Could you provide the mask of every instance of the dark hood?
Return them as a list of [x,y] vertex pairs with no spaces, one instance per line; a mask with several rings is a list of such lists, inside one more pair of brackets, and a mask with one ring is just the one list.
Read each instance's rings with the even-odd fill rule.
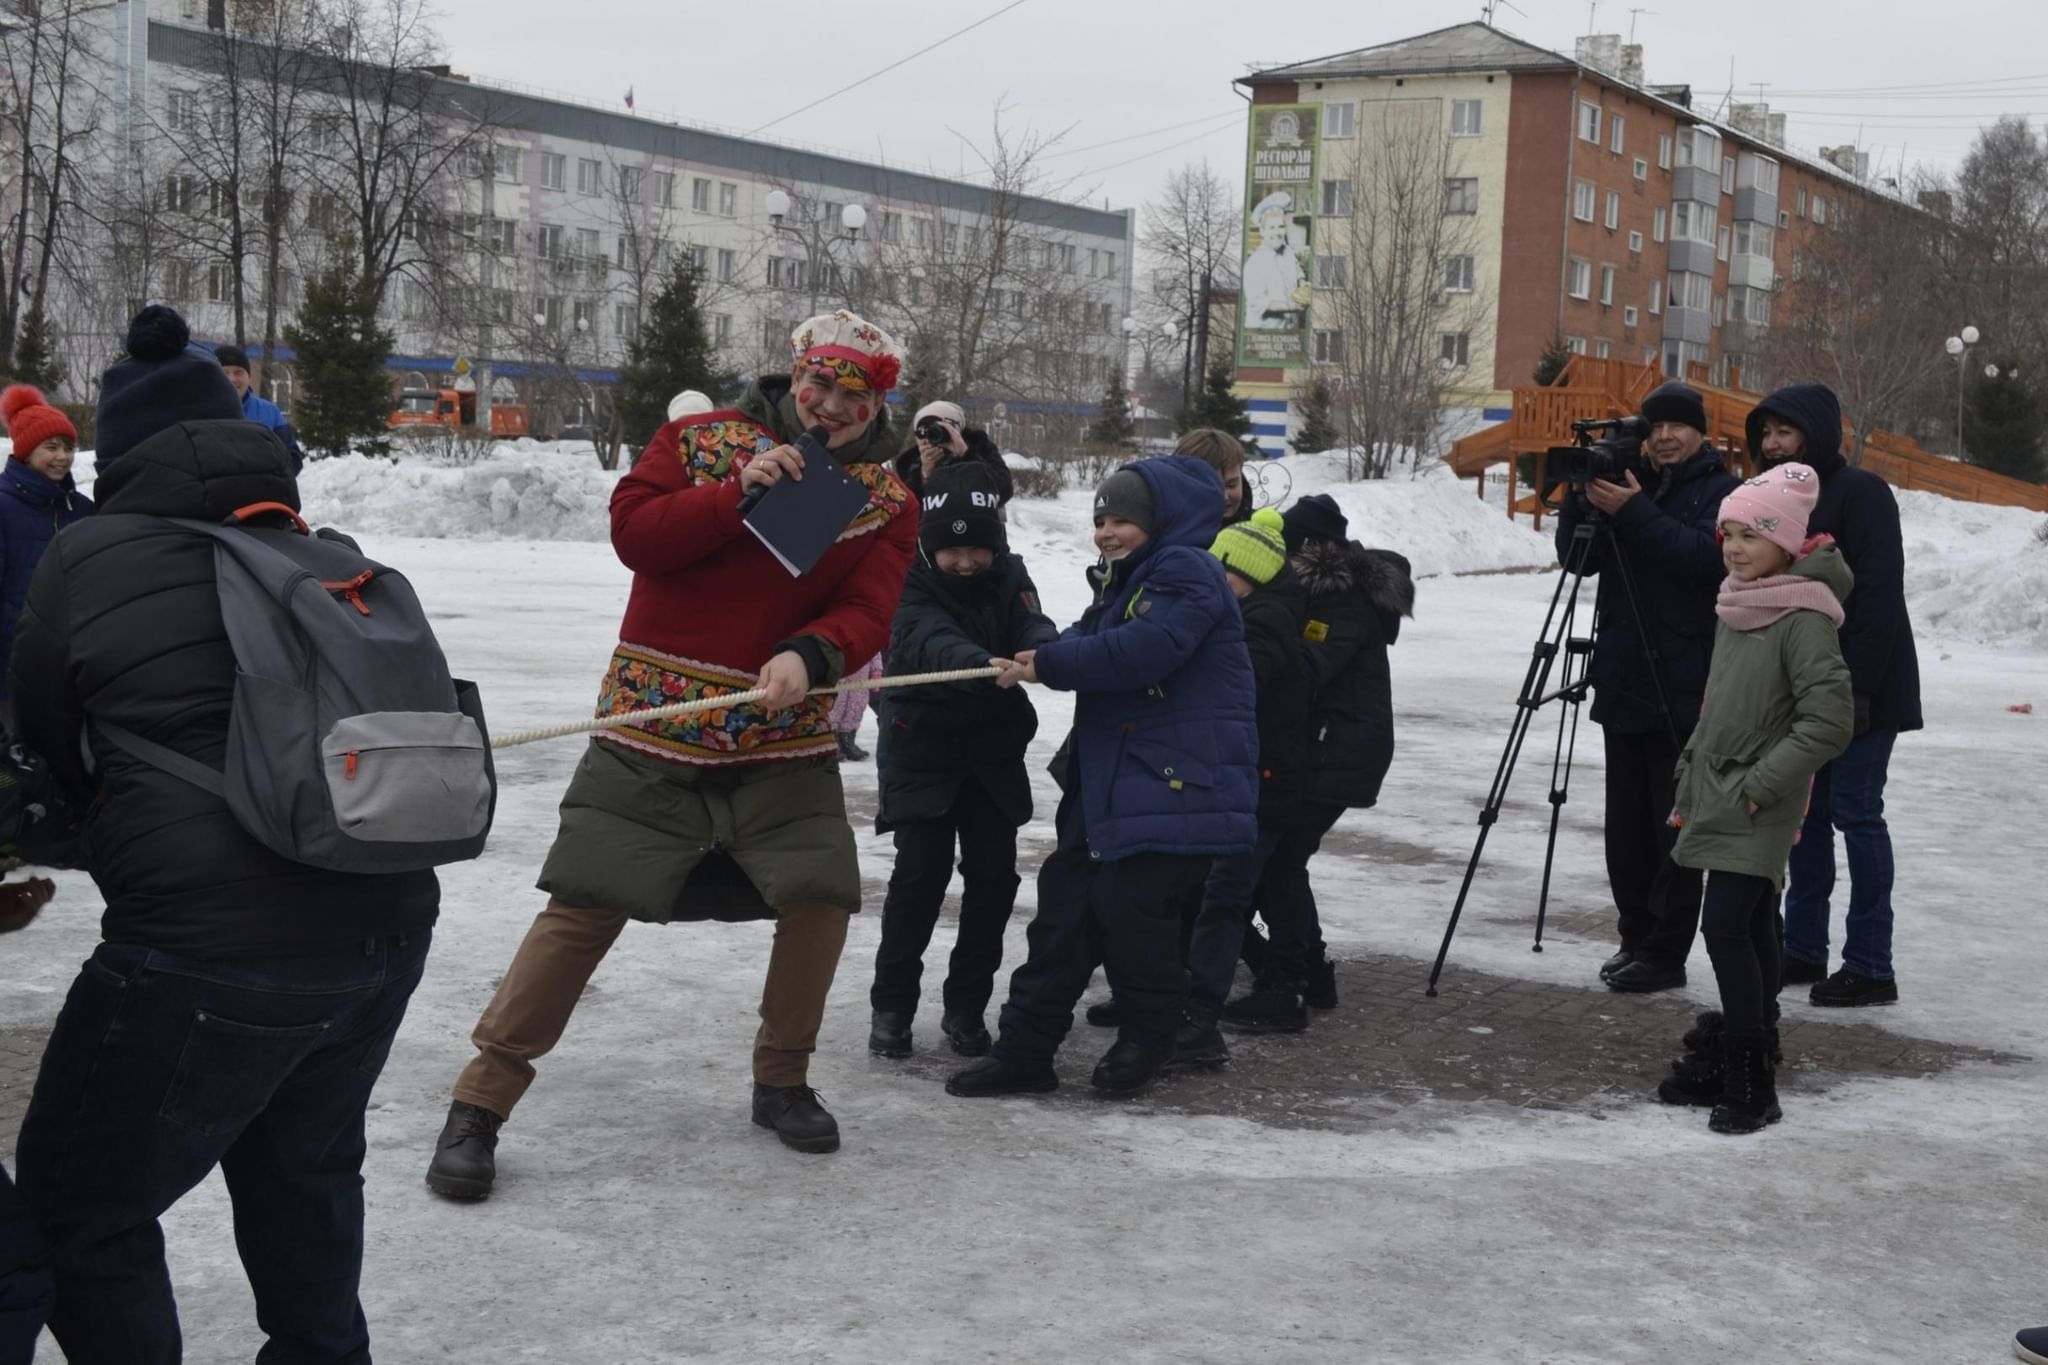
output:
[[[793,444],[804,432],[791,392],[791,379],[785,375],[768,375],[755,379],[735,406],[744,416],[765,427],[779,440]],[[843,465],[878,463],[886,460],[892,443],[888,408],[881,395],[876,395],[881,407],[872,426],[859,439],[833,452]]]
[[8,493],[33,506],[44,508],[52,507],[72,494],[76,488],[75,479],[69,474],[61,481],[51,479],[31,467],[23,460],[7,459],[4,466],[0,466],[0,476],[4,481]]
[[1403,556],[1393,551],[1367,548],[1356,542],[1309,541],[1291,558],[1290,565],[1310,597],[1353,592],[1361,594],[1382,620],[1390,644],[1397,638],[1400,620],[1414,616],[1415,592],[1411,563]]
[[1805,435],[1806,453],[1798,459],[1814,468],[1824,479],[1845,465],[1840,452],[1842,431],[1840,406],[1836,395],[1824,385],[1806,384],[1783,387],[1769,395],[1749,414],[1745,425],[1750,452],[1761,467],[1767,467],[1762,454],[1763,418],[1772,415],[1798,428]]
[[99,474],[94,491],[101,514],[139,514],[221,522],[237,510],[257,503],[277,502],[298,510],[301,501],[285,447],[265,424],[246,420],[177,422],[134,446],[119,461]]
[[1146,549],[1175,545],[1187,546],[1206,552],[1221,530],[1224,512],[1224,496],[1220,479],[1206,463],[1190,456],[1164,456],[1127,463],[1120,469],[1135,471],[1147,484],[1153,496],[1153,531]]

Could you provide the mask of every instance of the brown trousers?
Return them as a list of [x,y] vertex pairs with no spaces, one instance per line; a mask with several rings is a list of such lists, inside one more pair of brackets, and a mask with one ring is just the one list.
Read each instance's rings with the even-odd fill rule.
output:
[[[588,980],[629,920],[624,913],[573,908],[551,901],[534,922],[471,1037],[480,1054],[465,1068],[454,1088],[454,1098],[507,1118],[535,1076],[533,1060],[548,1053],[559,1041]],[[761,1020],[753,1052],[753,1079],[766,1086],[803,1085],[848,929],[848,912],[833,906],[791,906],[779,910],[759,1012]]]

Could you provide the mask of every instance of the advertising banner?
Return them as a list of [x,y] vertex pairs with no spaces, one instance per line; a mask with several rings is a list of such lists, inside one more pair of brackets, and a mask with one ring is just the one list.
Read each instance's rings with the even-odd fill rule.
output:
[[1316,104],[1252,105],[1247,170],[1238,358],[1241,366],[1302,367],[1312,362],[1311,289],[1321,106]]

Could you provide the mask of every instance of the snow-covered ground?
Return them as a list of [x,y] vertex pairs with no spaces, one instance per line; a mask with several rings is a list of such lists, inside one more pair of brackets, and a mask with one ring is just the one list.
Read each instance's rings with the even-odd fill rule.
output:
[[[1169,1092],[1125,1103],[959,1102],[942,1094],[939,1068],[872,1061],[863,1047],[876,914],[856,918],[813,1076],[843,1125],[845,1150],[826,1159],[793,1155],[746,1121],[748,1043],[766,948],[766,926],[633,927],[593,982],[565,1041],[504,1133],[498,1194],[481,1206],[438,1202],[419,1182],[472,1024],[542,899],[531,887],[578,742],[506,752],[497,832],[483,860],[448,870],[435,952],[370,1114],[369,1255],[363,1292],[380,1361],[927,1361],[1992,1361],[2018,1325],[2048,1318],[2048,1188],[2040,1159],[2048,1086],[2048,1014],[2038,1003],[2048,940],[2038,789],[2048,751],[2048,647],[2040,617],[2048,564],[2038,516],[1903,497],[1929,726],[1900,742],[1891,783],[1902,1004],[1852,1022],[2027,1057],[1917,1081],[1859,1080],[1789,1101],[1786,1122],[1748,1141],[1709,1136],[1700,1115],[1643,1104],[1594,1117],[1428,1102],[1359,1137],[1174,1113]],[[478,679],[501,731],[588,713],[628,582],[600,539],[605,476],[540,451],[464,471],[314,466],[307,506],[413,577],[459,670]],[[1365,540],[1403,550],[1427,578],[1393,661],[1401,748],[1379,807],[1345,824],[1463,861],[1552,577],[1468,571],[1548,567],[1548,544],[1445,476],[1345,487],[1313,461],[1289,461],[1295,495],[1330,487]],[[1527,951],[1544,820],[1543,779],[1525,762],[1450,963],[1583,988],[1608,945],[1563,936],[1541,957]],[[1456,882],[1440,863],[1331,858],[1319,867],[1332,950],[1433,955]],[[217,1178],[165,1219],[191,1362],[248,1360],[258,1340]],[[11,943],[0,1026],[46,1024],[97,932],[90,882],[70,874],[43,920]],[[1056,618],[1071,619],[1085,601],[1085,496],[1014,505],[1010,529]],[[1598,835],[1598,743],[1587,743],[1560,853],[1559,919],[1606,904]],[[1035,773],[1065,730],[1067,699],[1041,691]],[[865,875],[887,876],[888,841],[866,835]],[[1107,1039],[1082,1027],[1066,1060],[1084,1065]],[[1018,960],[1033,890],[1027,878],[1009,947]],[[1697,952],[1691,996],[1711,1003],[1711,975]],[[922,1048],[937,1034],[934,1006],[918,1018]],[[872,766],[852,766],[849,786],[872,788]]]

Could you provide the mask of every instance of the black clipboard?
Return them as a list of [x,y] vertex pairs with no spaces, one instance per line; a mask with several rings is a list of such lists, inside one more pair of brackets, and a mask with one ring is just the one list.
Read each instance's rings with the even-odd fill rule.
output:
[[802,479],[786,478],[767,489],[743,519],[745,526],[795,578],[809,572],[868,504],[870,491],[834,458],[807,458]]

